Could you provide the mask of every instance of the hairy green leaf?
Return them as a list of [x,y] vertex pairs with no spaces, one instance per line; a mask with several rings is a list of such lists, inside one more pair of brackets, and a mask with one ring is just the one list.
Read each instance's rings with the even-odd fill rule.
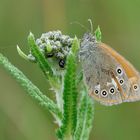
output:
[[74,133],[77,120],[77,94],[78,96],[76,81],[76,55],[77,49],[75,48],[79,48],[77,41],[79,40],[75,39],[73,43],[72,50],[67,58],[66,72],[64,78],[64,83],[63,100],[63,116],[62,125],[58,132],[58,136],[65,139],[72,137],[73,133]]
[[82,96],[80,102],[78,110],[77,120],[77,124],[74,136],[74,140],[88,140],[89,138],[89,134],[91,130],[92,126],[93,119],[94,113],[94,109],[93,100],[88,96],[86,91],[83,90]]
[[36,60],[38,63],[41,69],[49,81],[52,87],[55,91],[60,89],[60,85],[57,83],[59,83],[59,79],[54,74],[52,69],[48,63],[46,58],[45,57],[40,51],[38,47],[35,42],[34,36],[31,32],[28,37],[28,43],[30,47],[31,51],[33,55],[36,59]]
[[62,119],[62,115],[59,109],[54,102],[42,93],[28,78],[18,69],[8,61],[8,59],[1,54],[0,55],[0,65],[1,65],[14,77],[27,92],[28,94],[29,95],[34,99],[42,106],[49,110],[54,116],[60,119],[61,117]]
[[53,76],[53,72],[47,61],[45,57],[40,51],[38,47],[35,42],[34,36],[31,32],[28,37],[28,43],[30,47],[31,51],[33,55],[36,59],[40,67],[44,73],[47,77],[49,76]]
[[74,41],[73,39],[72,49],[71,49],[73,53],[74,55],[75,53],[75,56],[78,51],[80,46],[79,43],[78,39],[75,35]]

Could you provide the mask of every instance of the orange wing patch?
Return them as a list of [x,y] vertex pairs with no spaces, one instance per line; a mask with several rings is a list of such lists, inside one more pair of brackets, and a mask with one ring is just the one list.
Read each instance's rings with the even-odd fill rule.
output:
[[139,77],[139,73],[137,71],[132,65],[131,63],[127,61],[124,57],[119,54],[113,49],[111,48],[107,45],[103,43],[101,43],[100,46],[101,47],[107,52],[111,54],[122,66],[126,73],[129,78],[134,77]]

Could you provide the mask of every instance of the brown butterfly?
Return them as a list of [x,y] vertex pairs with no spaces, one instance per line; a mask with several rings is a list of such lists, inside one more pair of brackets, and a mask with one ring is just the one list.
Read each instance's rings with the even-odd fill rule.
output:
[[85,80],[89,88],[89,93],[93,98],[101,103],[101,104],[109,106],[110,105],[119,104],[123,102],[131,102],[135,101],[140,100],[140,75],[138,71],[133,67],[131,63],[127,61],[124,57],[119,54],[114,50],[107,45],[103,43],[97,41],[96,37],[94,36],[90,33],[86,33],[81,41],[80,54],[80,61],[81,61],[84,72],[84,74]]

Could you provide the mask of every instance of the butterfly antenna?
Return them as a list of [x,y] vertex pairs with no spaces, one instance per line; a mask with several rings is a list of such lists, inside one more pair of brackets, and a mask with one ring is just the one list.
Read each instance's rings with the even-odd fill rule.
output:
[[88,19],[89,24],[90,22],[91,33],[93,33],[93,24],[91,19]]
[[69,23],[72,24],[78,24],[79,25],[87,31],[89,31],[89,29],[80,23],[76,21]]

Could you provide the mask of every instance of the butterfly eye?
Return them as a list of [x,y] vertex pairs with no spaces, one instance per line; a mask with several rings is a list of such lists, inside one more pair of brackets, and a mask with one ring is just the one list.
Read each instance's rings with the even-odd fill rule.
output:
[[122,75],[123,71],[122,68],[118,67],[116,70],[116,72],[120,75]]
[[124,80],[122,79],[119,80],[120,85],[123,85],[124,84]]
[[110,94],[114,94],[115,92],[115,88],[113,87],[111,87],[109,91]]
[[139,86],[136,84],[133,85],[133,90],[136,91],[138,91],[139,90]]
[[102,90],[101,93],[102,96],[105,97],[109,94],[108,93],[106,90]]

